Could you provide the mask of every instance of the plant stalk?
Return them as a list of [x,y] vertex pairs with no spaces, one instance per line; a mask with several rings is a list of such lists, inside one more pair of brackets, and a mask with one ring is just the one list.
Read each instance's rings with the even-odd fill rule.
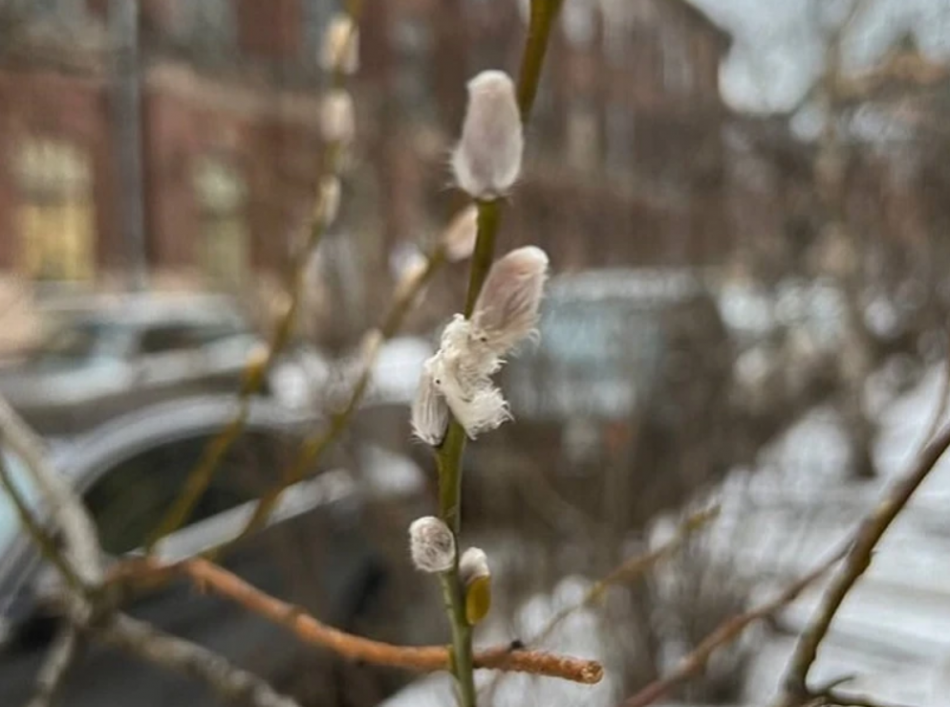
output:
[[[465,429],[452,417],[445,438],[436,455],[439,480],[439,497],[440,517],[453,532],[456,542],[456,556],[453,568],[440,576],[447,615],[450,623],[452,636],[452,669],[457,681],[460,707],[476,707],[472,639],[472,628],[466,619],[464,596],[458,573],[459,539],[461,524],[462,461],[466,444]],[[532,0],[529,25],[517,88],[517,94],[522,123],[526,124],[535,99],[551,31],[563,0]],[[485,280],[493,262],[496,238],[500,222],[501,210],[499,201],[477,201],[478,217],[476,246],[473,254],[464,312],[466,319],[471,316]]]

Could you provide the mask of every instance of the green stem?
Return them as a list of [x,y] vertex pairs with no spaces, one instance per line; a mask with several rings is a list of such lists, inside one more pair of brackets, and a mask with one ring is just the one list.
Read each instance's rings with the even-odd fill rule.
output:
[[[460,707],[476,707],[472,639],[472,629],[466,618],[463,592],[458,573],[458,559],[456,555],[455,567],[440,576],[446,608],[452,635],[452,670],[458,682]],[[522,122],[526,124],[535,99],[551,30],[563,0],[532,0],[530,23],[519,78],[517,95]],[[453,418],[436,456],[439,479],[439,496],[440,516],[453,532],[458,549],[461,524],[462,460],[466,444],[466,435],[462,426]],[[496,237],[500,223],[501,209],[498,201],[478,201],[478,229],[465,304],[464,315],[470,318],[493,261]]]

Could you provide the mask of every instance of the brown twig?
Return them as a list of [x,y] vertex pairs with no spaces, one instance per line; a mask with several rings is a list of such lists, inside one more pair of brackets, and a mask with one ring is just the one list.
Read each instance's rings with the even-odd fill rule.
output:
[[671,673],[651,683],[623,703],[623,707],[645,707],[653,703],[676,686],[703,668],[716,650],[736,640],[749,625],[771,616],[797,599],[804,591],[818,580],[845,556],[846,549],[842,549],[816,568],[786,588],[774,599],[756,608],[728,619],[722,623],[697,646],[692,652],[687,655]]
[[815,615],[801,636],[790,661],[785,680],[784,693],[791,700],[810,696],[807,686],[807,675],[817,656],[818,649],[843,601],[857,581],[870,565],[872,552],[881,538],[950,445],[950,424],[948,424],[923,448],[913,466],[893,484],[872,512],[864,518],[859,527],[841,569],[834,575]]
[[[213,592],[238,604],[250,611],[292,631],[301,641],[326,648],[347,659],[425,672],[450,669],[450,651],[444,646],[411,647],[393,645],[352,635],[326,625],[299,608],[279,600],[257,589],[226,570],[204,559],[194,559],[171,565],[164,565],[150,560],[131,560],[116,568],[112,576],[112,581],[161,580],[174,573],[184,575],[203,590]],[[599,683],[603,676],[603,669],[599,662],[535,651],[516,650],[504,645],[475,653],[475,667],[535,674],[589,684]]]
[[304,441],[294,460],[284,471],[278,484],[264,495],[257,503],[250,519],[236,537],[221,549],[225,549],[263,527],[287,488],[303,479],[315,463],[350,423],[369,387],[375,361],[379,353],[382,343],[394,336],[422,291],[445,261],[445,253],[440,245],[430,255],[423,270],[396,298],[392,306],[385,316],[379,328],[380,337],[376,345],[363,363],[362,370],[341,410],[332,415],[328,426],[309,435]]
[[825,700],[823,704],[839,707],[901,707],[897,704],[880,702],[867,697],[855,695],[848,695],[835,690],[828,690],[820,696]]
[[691,514],[679,527],[674,537],[661,546],[649,552],[629,559],[622,563],[600,580],[596,582],[579,602],[558,612],[534,638],[526,643],[534,647],[547,639],[559,625],[573,613],[598,601],[610,586],[631,581],[659,563],[673,556],[682,547],[692,534],[717,517],[719,512],[718,506]]
[[[305,243],[296,254],[290,269],[288,288],[289,297],[288,304],[271,335],[262,360],[249,362],[238,396],[238,407],[230,422],[206,445],[196,465],[187,478],[184,489],[148,539],[146,548],[149,555],[160,540],[182,526],[212,481],[225,456],[243,432],[249,415],[252,398],[263,386],[268,372],[290,342],[302,302],[304,288],[311,255],[316,251],[333,217],[329,194],[322,186],[324,179],[338,179],[346,161],[347,145],[339,141],[330,141],[325,148],[316,201],[309,224],[309,233]],[[346,4],[346,12],[352,21],[345,43],[352,43],[363,4],[361,0],[349,0]],[[343,88],[347,73],[340,67],[335,67],[331,74],[331,82],[337,88]]]
[[200,679],[224,699],[235,704],[257,707],[301,707],[295,700],[279,694],[262,679],[232,664],[220,655],[201,646],[167,634],[146,623],[121,614],[116,614],[94,628],[93,633],[99,640],[161,667]]

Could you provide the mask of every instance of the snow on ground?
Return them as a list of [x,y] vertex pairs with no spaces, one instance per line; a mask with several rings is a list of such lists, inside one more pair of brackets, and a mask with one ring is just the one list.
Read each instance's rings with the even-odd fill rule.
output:
[[[735,561],[740,576],[760,578],[752,601],[762,601],[784,583],[813,567],[848,538],[863,515],[871,509],[888,484],[912,463],[938,407],[944,372],[936,367],[908,394],[892,400],[877,400],[881,431],[874,451],[882,476],[860,483],[846,478],[847,449],[840,425],[831,409],[818,408],[806,416],[763,455],[757,471],[736,470],[720,489],[721,516],[704,537],[710,554]],[[889,702],[927,707],[947,707],[950,690],[950,494],[950,459],[942,460],[880,545],[871,567],[844,604],[822,648],[811,676],[815,683],[853,674],[845,689]],[[487,698],[494,675],[478,673],[481,703],[498,707],[533,705],[615,705],[618,697],[609,669],[612,658],[598,639],[596,615],[587,611],[576,613],[546,645],[564,652],[603,659],[609,670],[603,684],[592,688],[511,675],[499,680],[491,701]],[[521,607],[513,623],[517,632],[498,622],[479,629],[479,645],[508,641],[514,635],[530,636],[563,606],[573,604],[587,586],[582,578],[566,578],[549,594],[535,596]],[[777,693],[795,638],[761,632],[745,691],[748,704],[761,705]],[[445,674],[426,678],[386,703],[386,707],[432,707],[452,704],[452,681]],[[783,621],[793,632],[803,629],[820,599],[820,586],[807,593],[784,613]],[[658,523],[650,542],[659,543],[675,525],[670,521]],[[510,544],[498,553],[519,551]]]

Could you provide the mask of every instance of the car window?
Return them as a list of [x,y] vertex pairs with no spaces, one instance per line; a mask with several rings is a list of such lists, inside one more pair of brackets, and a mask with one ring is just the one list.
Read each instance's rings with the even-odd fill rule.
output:
[[140,352],[144,354],[156,354],[189,350],[196,345],[193,328],[182,324],[170,324],[150,327],[142,332],[140,344]]
[[[166,443],[135,455],[107,470],[84,494],[84,500],[98,529],[102,546],[108,553],[121,554],[141,547],[176,499],[210,439],[206,435]],[[220,465],[214,479],[187,519],[186,525],[201,521],[258,497],[273,476],[275,465],[279,463],[281,445],[276,436],[247,433],[237,442]]]
[[124,350],[124,344],[128,334],[120,325],[96,320],[81,320],[63,324],[58,327],[39,345],[33,357],[35,362],[49,364],[74,364],[87,362],[97,359],[122,357]]

